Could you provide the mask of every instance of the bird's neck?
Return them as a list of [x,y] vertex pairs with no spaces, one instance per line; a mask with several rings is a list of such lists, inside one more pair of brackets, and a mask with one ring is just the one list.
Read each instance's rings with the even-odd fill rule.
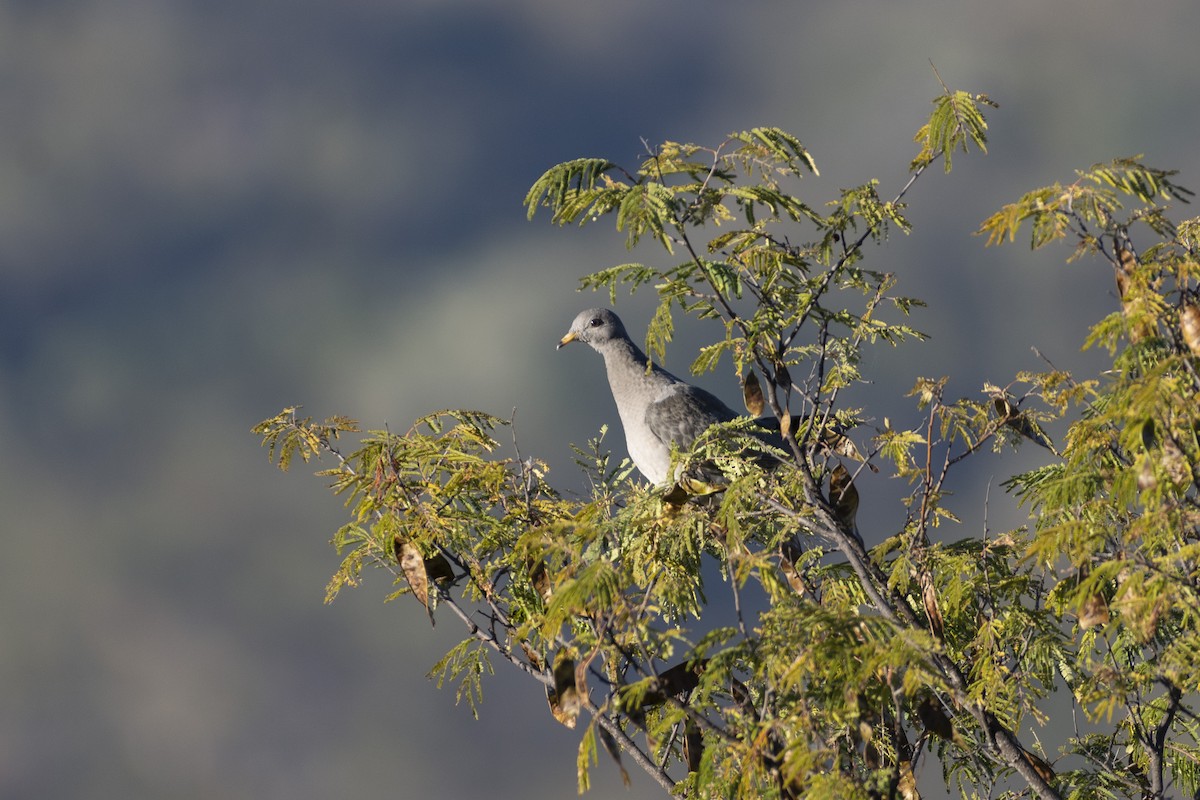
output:
[[619,373],[630,370],[646,371],[648,360],[645,355],[632,340],[626,338],[607,342],[602,352],[606,367],[610,377],[615,373]]

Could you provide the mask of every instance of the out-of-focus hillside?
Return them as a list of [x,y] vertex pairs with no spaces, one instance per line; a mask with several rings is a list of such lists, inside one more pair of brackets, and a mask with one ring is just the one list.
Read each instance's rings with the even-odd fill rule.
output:
[[[715,142],[732,129],[776,124],[801,136],[822,169],[805,191],[814,205],[875,176],[886,195],[904,184],[914,134],[939,88],[928,62],[952,85],[995,97],[990,155],[959,156],[953,175],[927,174],[908,198],[915,230],[869,252],[870,266],[897,272],[904,292],[930,301],[914,322],[934,338],[866,364],[875,381],[855,398],[897,418],[914,412],[900,396],[916,375],[952,375],[954,395],[1037,365],[1031,344],[1065,367],[1090,364],[1077,350],[1086,326],[1112,303],[1110,277],[1089,264],[1061,265],[1066,253],[984,248],[971,231],[1004,201],[1102,159],[1144,152],[1150,164],[1181,168],[1184,186],[1200,186],[1196,149],[1200,5],[1166,0],[1147,12],[1114,0],[969,4],[943,2],[741,3],[372,2],[185,0],[16,0],[0,5],[0,658],[0,797],[562,797],[574,794],[576,736],[551,720],[539,690],[497,667],[478,722],[422,677],[457,633],[449,621],[432,632],[414,603],[382,605],[383,575],[327,607],[320,601],[336,557],[326,544],[343,510],[301,466],[285,477],[271,468],[248,428],[290,403],[402,430],[416,416],[451,405],[515,414],[523,453],[547,458],[561,487],[577,485],[568,446],[616,419],[598,361],[588,352],[553,352],[575,311],[599,300],[574,293],[580,274],[628,259],[620,234],[526,223],[521,197],[546,166],[582,154],[634,162],[645,138]],[[975,464],[956,499],[977,534],[987,485],[1042,457],[1025,453]],[[631,792],[602,764],[593,797],[659,797],[658,789],[635,773]],[[667,365],[682,372],[706,329],[683,324]],[[653,299],[639,295],[618,305],[632,330],[646,323]],[[737,392],[727,368],[700,381],[732,402]],[[1019,519],[993,490],[989,521],[995,528]],[[863,510],[879,526],[899,523],[884,510]]]

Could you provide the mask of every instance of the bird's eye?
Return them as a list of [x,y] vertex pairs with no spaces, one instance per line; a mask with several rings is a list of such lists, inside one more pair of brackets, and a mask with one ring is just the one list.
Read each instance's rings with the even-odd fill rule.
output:
[[597,317],[591,319],[589,323],[590,327],[597,327],[601,325],[603,321]]

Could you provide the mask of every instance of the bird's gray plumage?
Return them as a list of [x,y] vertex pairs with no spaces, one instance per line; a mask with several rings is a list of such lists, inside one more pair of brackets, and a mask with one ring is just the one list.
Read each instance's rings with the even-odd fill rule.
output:
[[634,464],[643,476],[658,486],[669,480],[671,446],[684,451],[712,424],[734,419],[738,414],[709,392],[689,384],[656,365],[650,365],[644,353],[629,337],[619,317],[609,309],[595,308],[586,310],[577,315],[568,332],[560,341],[559,348],[573,341],[585,342],[603,356],[610,386],[625,433],[627,448]]

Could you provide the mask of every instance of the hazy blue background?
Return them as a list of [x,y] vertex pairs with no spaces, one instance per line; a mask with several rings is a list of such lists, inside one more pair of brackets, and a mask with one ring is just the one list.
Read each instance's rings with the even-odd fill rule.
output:
[[[547,458],[561,487],[576,486],[567,441],[583,441],[615,415],[593,353],[552,348],[577,310],[594,302],[573,292],[582,273],[628,259],[619,234],[527,224],[520,199],[546,166],[582,154],[633,162],[644,138],[716,142],[730,130],[768,123],[791,129],[810,147],[822,171],[804,195],[815,204],[874,176],[886,195],[902,186],[915,132],[938,89],[929,60],[951,85],[994,96],[991,155],[959,157],[954,175],[928,174],[910,196],[915,233],[869,252],[872,267],[898,272],[902,290],[932,301],[916,322],[935,339],[870,361],[878,384],[857,394],[877,414],[912,422],[911,403],[894,398],[918,374],[954,374],[954,395],[1037,365],[1028,348],[1034,343],[1064,367],[1092,364],[1077,351],[1085,326],[1111,303],[1111,278],[1096,265],[1060,266],[1066,250],[1032,256],[1021,246],[987,251],[971,231],[1001,203],[1099,160],[1142,152],[1196,187],[1200,6],[1189,0],[1134,5],[1114,0],[799,3],[301,0],[4,0],[0,19],[0,796],[110,798],[573,797],[576,735],[552,722],[539,688],[498,666],[478,723],[422,677],[458,633],[450,617],[432,633],[415,603],[382,604],[383,575],[325,607],[322,586],[337,561],[326,543],[343,509],[302,466],[288,476],[271,469],[248,428],[288,403],[402,429],[416,416],[449,405],[516,413],[522,452]],[[957,487],[967,535],[980,532],[986,485],[1041,457],[982,459]],[[639,772],[629,794],[603,763],[594,798],[660,796]],[[684,370],[703,328],[685,327],[668,364]],[[874,541],[899,522],[890,509],[863,509]],[[703,382],[733,403],[737,392],[727,366]],[[634,330],[646,324],[650,298],[618,306]],[[1009,503],[992,492],[990,525],[1017,524]]]

